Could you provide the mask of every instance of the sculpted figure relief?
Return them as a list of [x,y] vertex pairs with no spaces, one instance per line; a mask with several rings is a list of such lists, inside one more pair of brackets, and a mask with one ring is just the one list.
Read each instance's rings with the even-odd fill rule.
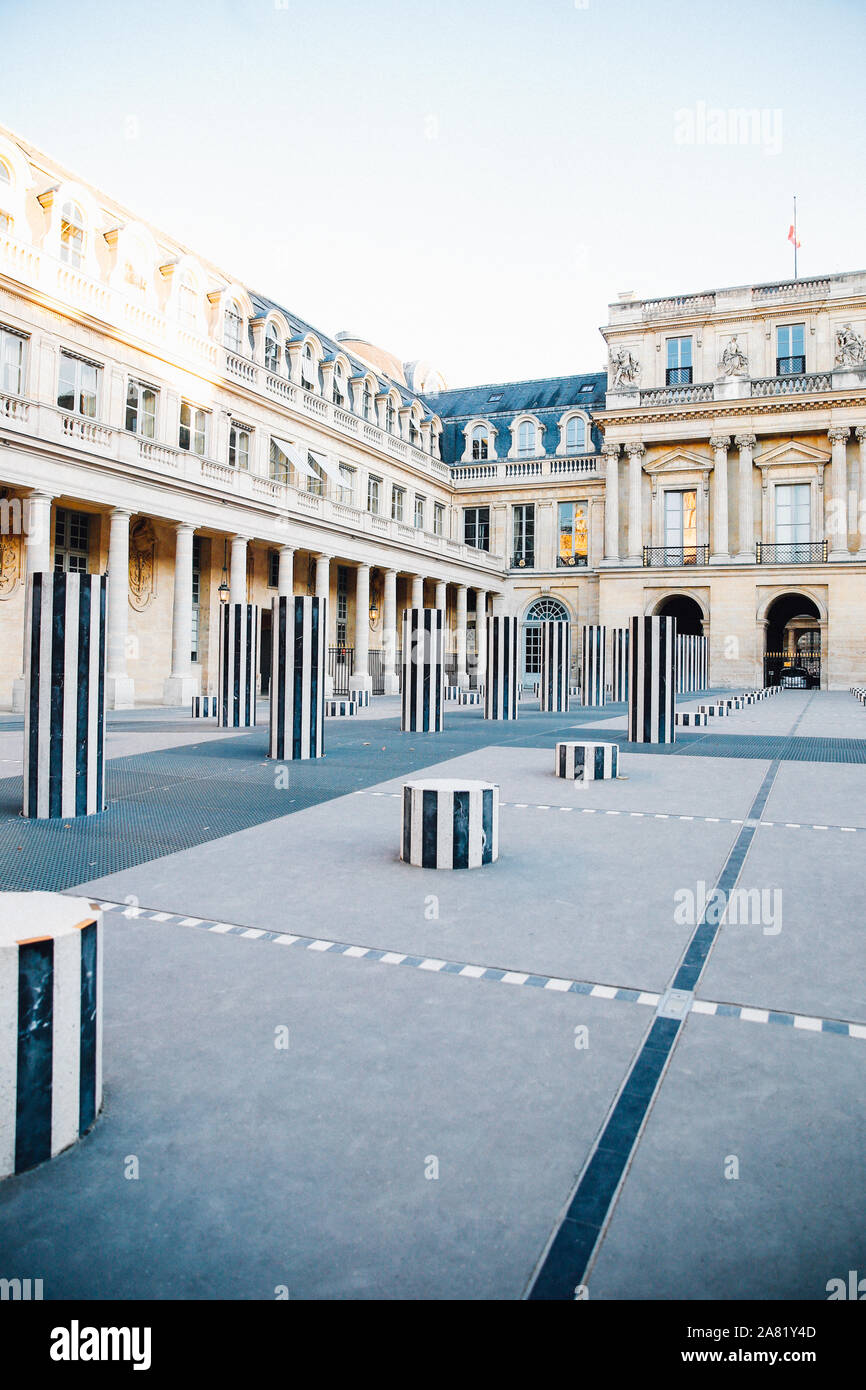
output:
[[615,390],[637,383],[640,373],[640,366],[637,359],[631,351],[625,348],[613,348],[610,353],[610,365],[612,376],[611,388]]
[[129,573],[129,603],[137,611],[143,611],[154,599],[155,557],[156,536],[152,523],[146,518],[139,518],[132,526],[130,532]]
[[866,342],[863,337],[854,330],[852,324],[848,323],[836,331],[836,365],[843,366],[854,366],[862,364],[866,359]]
[[738,346],[737,335],[733,335],[726,346],[719,361],[719,368],[724,375],[731,376],[748,376],[748,358],[746,353]]

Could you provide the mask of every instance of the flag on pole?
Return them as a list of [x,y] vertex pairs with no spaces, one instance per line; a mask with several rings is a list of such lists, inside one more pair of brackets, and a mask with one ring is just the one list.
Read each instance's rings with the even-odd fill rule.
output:
[[787,239],[794,245],[795,249],[800,249],[801,243],[797,239],[795,225],[791,224],[789,228],[789,231]]

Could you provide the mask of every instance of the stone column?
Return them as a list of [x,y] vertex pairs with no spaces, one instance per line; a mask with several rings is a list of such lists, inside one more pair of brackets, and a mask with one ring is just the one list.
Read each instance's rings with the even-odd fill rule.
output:
[[129,597],[129,534],[130,512],[121,509],[111,511],[108,561],[107,626],[106,708],[132,708],[134,704],[134,685],[127,672],[127,649]]
[[714,451],[713,490],[713,508],[714,514],[712,559],[714,563],[723,562],[729,560],[727,454],[731,441],[730,436],[721,435],[710,437],[710,444]]
[[349,681],[350,692],[355,690],[372,691],[372,680],[368,671],[370,617],[369,613],[370,567],[366,564],[360,564],[356,572],[355,625],[354,648],[354,672]]
[[447,583],[444,581],[437,581],[435,589],[435,599],[434,606],[445,612],[447,608]]
[[757,437],[753,434],[741,434],[734,437],[739,451],[739,511],[738,552],[736,558],[738,562],[755,562],[754,538],[753,453]]
[[487,591],[483,589],[476,589],[476,685],[480,687],[485,686],[487,665]]
[[187,523],[177,523],[176,528],[176,541],[172,622],[172,658],[171,673],[164,684],[164,704],[172,706],[187,705],[199,692],[199,678],[193,675],[191,656],[193,589],[193,542],[195,527]]
[[[53,572],[50,543],[51,529],[51,513],[52,495],[39,491],[31,493],[24,503],[24,552],[21,578],[25,593],[28,578],[36,572]],[[22,646],[22,659],[18,678],[13,682],[12,707],[14,712],[22,712],[24,708],[25,694],[24,674],[26,662],[26,654]]]
[[[328,619],[330,596],[330,564],[332,557],[327,554],[317,554],[316,559],[315,584],[315,596],[321,600],[325,600],[326,604],[322,611],[325,615],[326,627]],[[324,697],[333,697],[333,677],[328,670],[329,662],[329,633],[326,629],[323,635],[325,651],[325,664],[323,680]],[[288,596],[292,594],[292,589],[286,591]]]
[[847,541],[847,458],[846,443],[850,433],[850,426],[833,426],[827,431],[831,447],[832,493],[832,515],[833,526],[830,538],[830,548],[829,559],[834,560],[847,560],[849,556]]
[[611,443],[603,445],[602,452],[605,457],[605,506],[604,529],[604,559],[602,563],[609,566],[617,565],[619,561],[619,508],[618,485],[618,464],[620,445]]
[[399,693],[399,680],[396,670],[397,628],[397,573],[395,569],[384,570],[383,639],[384,693],[389,695]]
[[424,581],[422,576],[418,575],[412,575],[411,602],[411,608],[424,608]]
[[461,584],[456,586],[456,629],[455,634],[456,644],[456,675],[455,680],[458,687],[467,688],[469,683],[466,662],[467,593],[467,586]]
[[231,547],[230,576],[230,604],[247,604],[247,537],[236,535],[232,538]]
[[858,426],[854,432],[859,443],[859,464],[856,482],[856,524],[853,529],[859,531],[858,557],[866,557],[866,427]]
[[629,457],[628,549],[628,563],[639,566],[642,562],[643,550],[642,525],[642,459],[646,449],[643,443],[633,442],[626,445],[626,451]]
[[290,545],[282,545],[279,550],[278,573],[278,597],[292,597],[294,581],[294,562],[295,548]]

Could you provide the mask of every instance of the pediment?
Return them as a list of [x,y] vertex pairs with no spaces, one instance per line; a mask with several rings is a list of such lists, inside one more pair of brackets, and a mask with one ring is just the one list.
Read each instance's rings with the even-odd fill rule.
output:
[[644,466],[644,471],[650,474],[660,474],[702,471],[711,471],[714,465],[713,457],[690,449],[674,448],[658,456]]
[[789,439],[766,448],[754,456],[755,466],[764,467],[779,464],[793,465],[800,464],[815,466],[830,463],[831,457],[830,449],[822,449],[798,440]]

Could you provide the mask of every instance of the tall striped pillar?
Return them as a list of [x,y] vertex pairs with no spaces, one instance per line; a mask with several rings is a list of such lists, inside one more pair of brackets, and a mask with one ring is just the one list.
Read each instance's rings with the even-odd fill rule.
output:
[[582,640],[581,700],[582,706],[604,706],[606,699],[606,628],[602,625],[587,625],[583,627]]
[[23,1172],[58,1154],[91,1128],[102,1106],[102,913],[87,900],[45,892],[0,894],[0,1177]]
[[676,634],[676,619],[672,617],[632,617],[630,636],[629,718],[628,739],[635,743],[673,743],[675,739]]
[[98,813],[105,809],[104,730],[105,726],[107,577],[73,573],[36,572],[28,580],[25,625],[25,669],[23,816],[31,818],[64,818]]
[[628,698],[629,655],[629,630],[626,626],[611,629],[612,700],[616,702],[625,702]]
[[404,610],[402,628],[402,693],[401,730],[415,732],[442,732],[444,727],[444,612],[438,608],[411,607]]
[[484,719],[513,720],[518,718],[518,669],[519,647],[519,621],[515,616],[493,615],[487,619],[487,668]]
[[256,723],[256,693],[259,622],[259,608],[255,605],[229,602],[220,612],[218,696],[218,727],[250,727]]
[[540,708],[542,712],[567,712],[569,708],[570,645],[570,622],[566,620],[547,620],[540,623],[541,637],[541,661]]
[[270,730],[269,757],[281,760],[302,760],[323,757],[324,701],[327,629],[327,599],[304,596],[279,596],[272,601],[272,639],[270,697]]

